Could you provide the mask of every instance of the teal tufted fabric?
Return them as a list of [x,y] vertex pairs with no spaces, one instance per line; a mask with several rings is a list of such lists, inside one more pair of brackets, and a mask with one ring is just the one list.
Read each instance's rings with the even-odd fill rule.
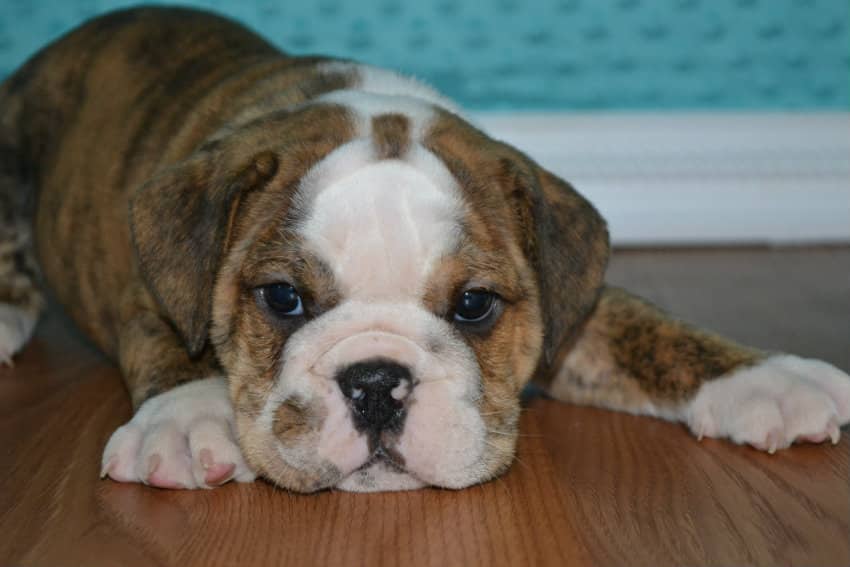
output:
[[[425,79],[469,108],[484,110],[653,109],[850,109],[850,0],[387,0],[304,0],[252,1],[194,0],[181,3],[213,9],[237,18],[291,52],[333,54],[398,69]],[[0,77],[5,76],[43,44],[97,13],[134,4],[123,0],[0,0]]]

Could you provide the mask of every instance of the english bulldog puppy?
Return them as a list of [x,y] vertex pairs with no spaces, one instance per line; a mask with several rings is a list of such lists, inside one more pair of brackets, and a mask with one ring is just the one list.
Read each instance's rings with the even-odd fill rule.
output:
[[723,437],[770,452],[801,442],[838,441],[840,426],[850,421],[850,377],[827,363],[748,348],[679,322],[627,292],[602,283],[610,249],[605,223],[594,208],[571,187],[519,151],[482,133],[446,98],[415,80],[357,63],[316,57],[290,57],[232,20],[193,10],[148,7],[112,13],[87,23],[42,50],[1,85],[0,105],[0,356],[8,361],[25,345],[46,302],[37,282],[43,279],[87,336],[119,364],[136,413],[109,438],[103,454],[102,476],[167,488],[209,488],[231,480],[248,482],[258,475],[293,491],[310,492],[332,487],[360,491],[410,489],[430,485],[457,489],[490,479],[507,470],[515,453],[521,389],[535,376],[556,398],[684,422],[698,436]]

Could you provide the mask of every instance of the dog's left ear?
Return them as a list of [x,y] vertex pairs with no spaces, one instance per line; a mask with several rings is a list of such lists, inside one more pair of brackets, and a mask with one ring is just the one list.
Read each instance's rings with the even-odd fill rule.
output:
[[273,153],[265,152],[240,159],[218,149],[199,151],[183,162],[159,174],[142,186],[130,202],[130,223],[133,242],[141,275],[182,338],[190,355],[195,357],[202,351],[207,339],[215,280],[221,260],[228,246],[232,225],[241,199],[247,192],[262,186],[273,177],[277,169],[277,159]]
[[569,184],[525,157],[525,167],[517,168],[513,162],[512,195],[524,236],[525,251],[537,276],[541,308],[545,328],[543,362],[547,367],[552,364],[559,350],[570,338],[592,309],[601,291],[610,251],[608,233],[605,221],[594,207]]

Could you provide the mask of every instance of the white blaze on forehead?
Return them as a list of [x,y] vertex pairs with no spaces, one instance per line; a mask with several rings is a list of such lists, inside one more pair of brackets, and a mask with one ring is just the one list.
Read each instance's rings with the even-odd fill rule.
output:
[[358,63],[342,62],[330,62],[319,65],[319,71],[323,73],[350,73],[354,80],[352,85],[345,91],[336,91],[325,96],[332,96],[340,92],[358,92],[362,95],[380,95],[416,99],[445,109],[456,114],[461,114],[459,107],[452,101],[428,85],[411,77],[405,76],[393,71]]
[[308,218],[300,228],[306,244],[330,266],[344,297],[395,299],[421,297],[435,261],[454,247],[458,237],[458,220],[461,208],[451,176],[439,160],[420,147],[414,147],[406,160],[369,161],[369,148],[359,141],[340,148],[305,178],[300,189],[302,201],[308,201]]
[[320,72],[329,73],[345,72],[351,74],[353,80],[349,88],[332,91],[317,97],[314,102],[319,102],[339,104],[351,110],[358,134],[367,138],[371,133],[371,119],[381,114],[401,114],[409,120],[411,137],[414,142],[423,138],[435,113],[435,107],[460,115],[460,110],[455,104],[432,88],[414,79],[386,70],[359,64],[340,62],[325,63],[319,67]]

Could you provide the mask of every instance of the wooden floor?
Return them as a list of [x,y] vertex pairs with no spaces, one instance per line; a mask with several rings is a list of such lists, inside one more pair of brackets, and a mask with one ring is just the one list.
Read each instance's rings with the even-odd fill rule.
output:
[[[219,565],[534,565],[850,565],[850,431],[837,446],[802,446],[771,456],[720,441],[697,442],[679,425],[534,398],[524,413],[518,463],[500,480],[457,492],[432,489],[403,493],[364,495],[330,492],[307,496],[291,494],[261,482],[200,492],[177,492],[97,480],[100,453],[109,434],[131,414],[117,371],[70,334],[62,320],[53,314],[13,368],[0,370],[0,565],[82,566]],[[820,357],[850,370],[850,248],[849,249],[633,252],[616,255],[608,279],[638,292],[686,318],[755,345]]]

